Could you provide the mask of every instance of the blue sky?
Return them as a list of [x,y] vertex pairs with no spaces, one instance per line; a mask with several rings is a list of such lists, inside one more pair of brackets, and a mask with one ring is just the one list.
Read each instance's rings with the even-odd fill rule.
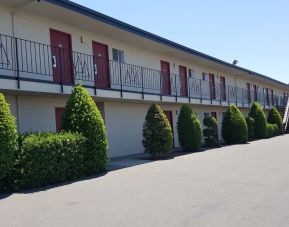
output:
[[221,59],[226,61],[231,62],[235,59],[239,61],[238,65],[266,75],[287,83],[289,83],[289,0],[246,0],[240,1],[218,0],[164,0],[155,1],[149,0],[145,1],[125,0],[120,1],[112,0],[99,1],[83,0],[75,0],[73,1],[120,20],[194,49]]

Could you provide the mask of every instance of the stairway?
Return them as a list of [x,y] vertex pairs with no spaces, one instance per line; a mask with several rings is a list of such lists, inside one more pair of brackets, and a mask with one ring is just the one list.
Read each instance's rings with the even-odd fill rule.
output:
[[277,108],[283,118],[284,131],[288,131],[289,121],[289,99],[288,99],[286,107],[279,107]]

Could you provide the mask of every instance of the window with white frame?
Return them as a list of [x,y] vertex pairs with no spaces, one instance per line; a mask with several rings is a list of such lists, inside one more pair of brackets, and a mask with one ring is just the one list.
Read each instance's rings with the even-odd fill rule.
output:
[[188,72],[189,78],[195,78],[195,70],[193,69],[188,69]]
[[203,71],[202,75],[202,79],[203,81],[207,81],[208,80],[207,77],[208,79],[207,73],[204,73]]
[[117,49],[113,48],[112,51],[113,60],[116,61],[124,63],[124,51],[122,50]]

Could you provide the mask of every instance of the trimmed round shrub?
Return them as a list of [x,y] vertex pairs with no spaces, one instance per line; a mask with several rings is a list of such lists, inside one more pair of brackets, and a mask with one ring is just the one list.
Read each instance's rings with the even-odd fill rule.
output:
[[18,134],[15,119],[12,115],[8,104],[5,99],[3,94],[0,93],[0,191],[4,191],[7,186],[6,184],[8,179],[12,173],[14,167],[15,159],[16,152],[18,143]]
[[192,109],[189,105],[185,104],[181,108],[178,118],[177,126],[178,132],[179,143],[183,150],[189,152],[198,150],[201,146],[202,140],[202,131],[201,124],[195,113],[193,113]]
[[263,109],[260,104],[255,102],[255,103],[252,104],[251,107],[249,114],[249,117],[253,118],[255,121],[255,137],[258,139],[266,138],[267,124],[266,117],[264,112]]
[[246,117],[246,121],[248,129],[248,140],[251,141],[255,139],[255,121],[254,119],[250,117]]
[[274,129],[273,134],[273,136],[277,136],[280,135],[280,131],[278,125],[277,124],[273,124]]
[[148,111],[146,115],[145,120],[143,127],[143,138],[142,142],[146,153],[150,154],[151,158],[156,159],[159,155],[163,155],[171,151],[173,144],[173,139],[172,130],[169,122],[163,111],[161,109],[157,104],[152,104]]
[[36,133],[26,136],[22,143],[21,152],[19,156],[18,172],[18,178],[15,184],[16,190],[23,189],[29,189],[37,187],[40,187],[63,182],[81,177],[84,173],[84,158],[86,151],[86,138],[80,134],[74,133],[60,132],[62,133]]
[[213,117],[207,117],[203,119],[203,123],[206,128],[203,130],[203,134],[205,139],[206,146],[209,147],[216,147],[218,144],[218,139],[217,124],[217,120]]
[[92,98],[90,96],[86,89],[85,89],[80,85],[75,87],[66,104],[62,119],[62,123],[61,126],[62,130],[66,131],[82,133],[83,136],[87,138],[87,145],[88,149],[84,156],[84,163],[86,171],[86,175],[95,174],[104,170],[108,159],[107,153],[108,147],[106,128],[101,114]]
[[272,107],[269,112],[268,117],[267,119],[268,123],[272,124],[276,124],[278,126],[279,130],[279,134],[281,134],[283,131],[283,127],[282,118],[278,110],[274,107]]
[[227,110],[223,120],[222,127],[222,134],[223,138],[227,143],[232,144],[246,143],[248,140],[248,130],[246,121],[243,115],[239,109],[239,108],[234,105],[230,105]]
[[274,128],[273,124],[267,124],[266,138],[272,138],[274,134]]

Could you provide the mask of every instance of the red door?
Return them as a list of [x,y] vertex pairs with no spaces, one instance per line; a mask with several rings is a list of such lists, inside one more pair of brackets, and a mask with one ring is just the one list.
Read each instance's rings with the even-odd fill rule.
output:
[[254,101],[257,101],[258,99],[258,89],[257,85],[253,85],[254,89]]
[[217,113],[215,112],[211,112],[211,116],[215,118],[217,121]]
[[226,77],[220,76],[220,84],[221,82],[220,87],[221,100],[225,101],[226,99],[226,85],[225,78]]
[[99,88],[108,88],[110,87],[109,68],[108,47],[106,44],[104,44],[96,42],[93,42],[92,47],[93,45],[94,66],[94,70],[96,87]]
[[63,84],[71,84],[75,81],[73,81],[72,59],[72,57],[71,35],[70,34],[50,29],[50,34],[51,50],[52,58],[53,76],[53,80],[56,82],[61,82],[61,80]]
[[212,99],[216,99],[215,85],[215,81],[214,74],[209,74],[209,80],[210,94],[210,98]]
[[269,89],[267,88],[265,89],[266,95],[266,104],[269,105],[270,105],[269,100]]
[[170,66],[169,62],[161,61],[160,60],[161,65],[161,69],[162,85],[162,94],[165,95],[170,95],[171,93],[170,75]]
[[[170,124],[172,131],[172,135],[174,135],[173,124],[173,120],[172,111],[164,111],[165,114]],[[174,139],[173,141],[173,146],[174,144]]]
[[63,113],[65,108],[63,107],[57,107],[55,108],[55,112],[56,128],[56,132],[60,132],[61,130],[61,122]]
[[271,103],[272,101],[271,105],[274,105],[275,101],[274,103],[275,100],[274,99],[274,94],[273,89],[270,89]]
[[251,103],[251,96],[250,83],[247,83],[247,97],[248,101],[247,99],[248,103]]
[[179,66],[179,70],[180,82],[181,87],[180,88],[180,95],[186,97],[184,96],[188,96],[187,78],[187,68],[183,66]]

